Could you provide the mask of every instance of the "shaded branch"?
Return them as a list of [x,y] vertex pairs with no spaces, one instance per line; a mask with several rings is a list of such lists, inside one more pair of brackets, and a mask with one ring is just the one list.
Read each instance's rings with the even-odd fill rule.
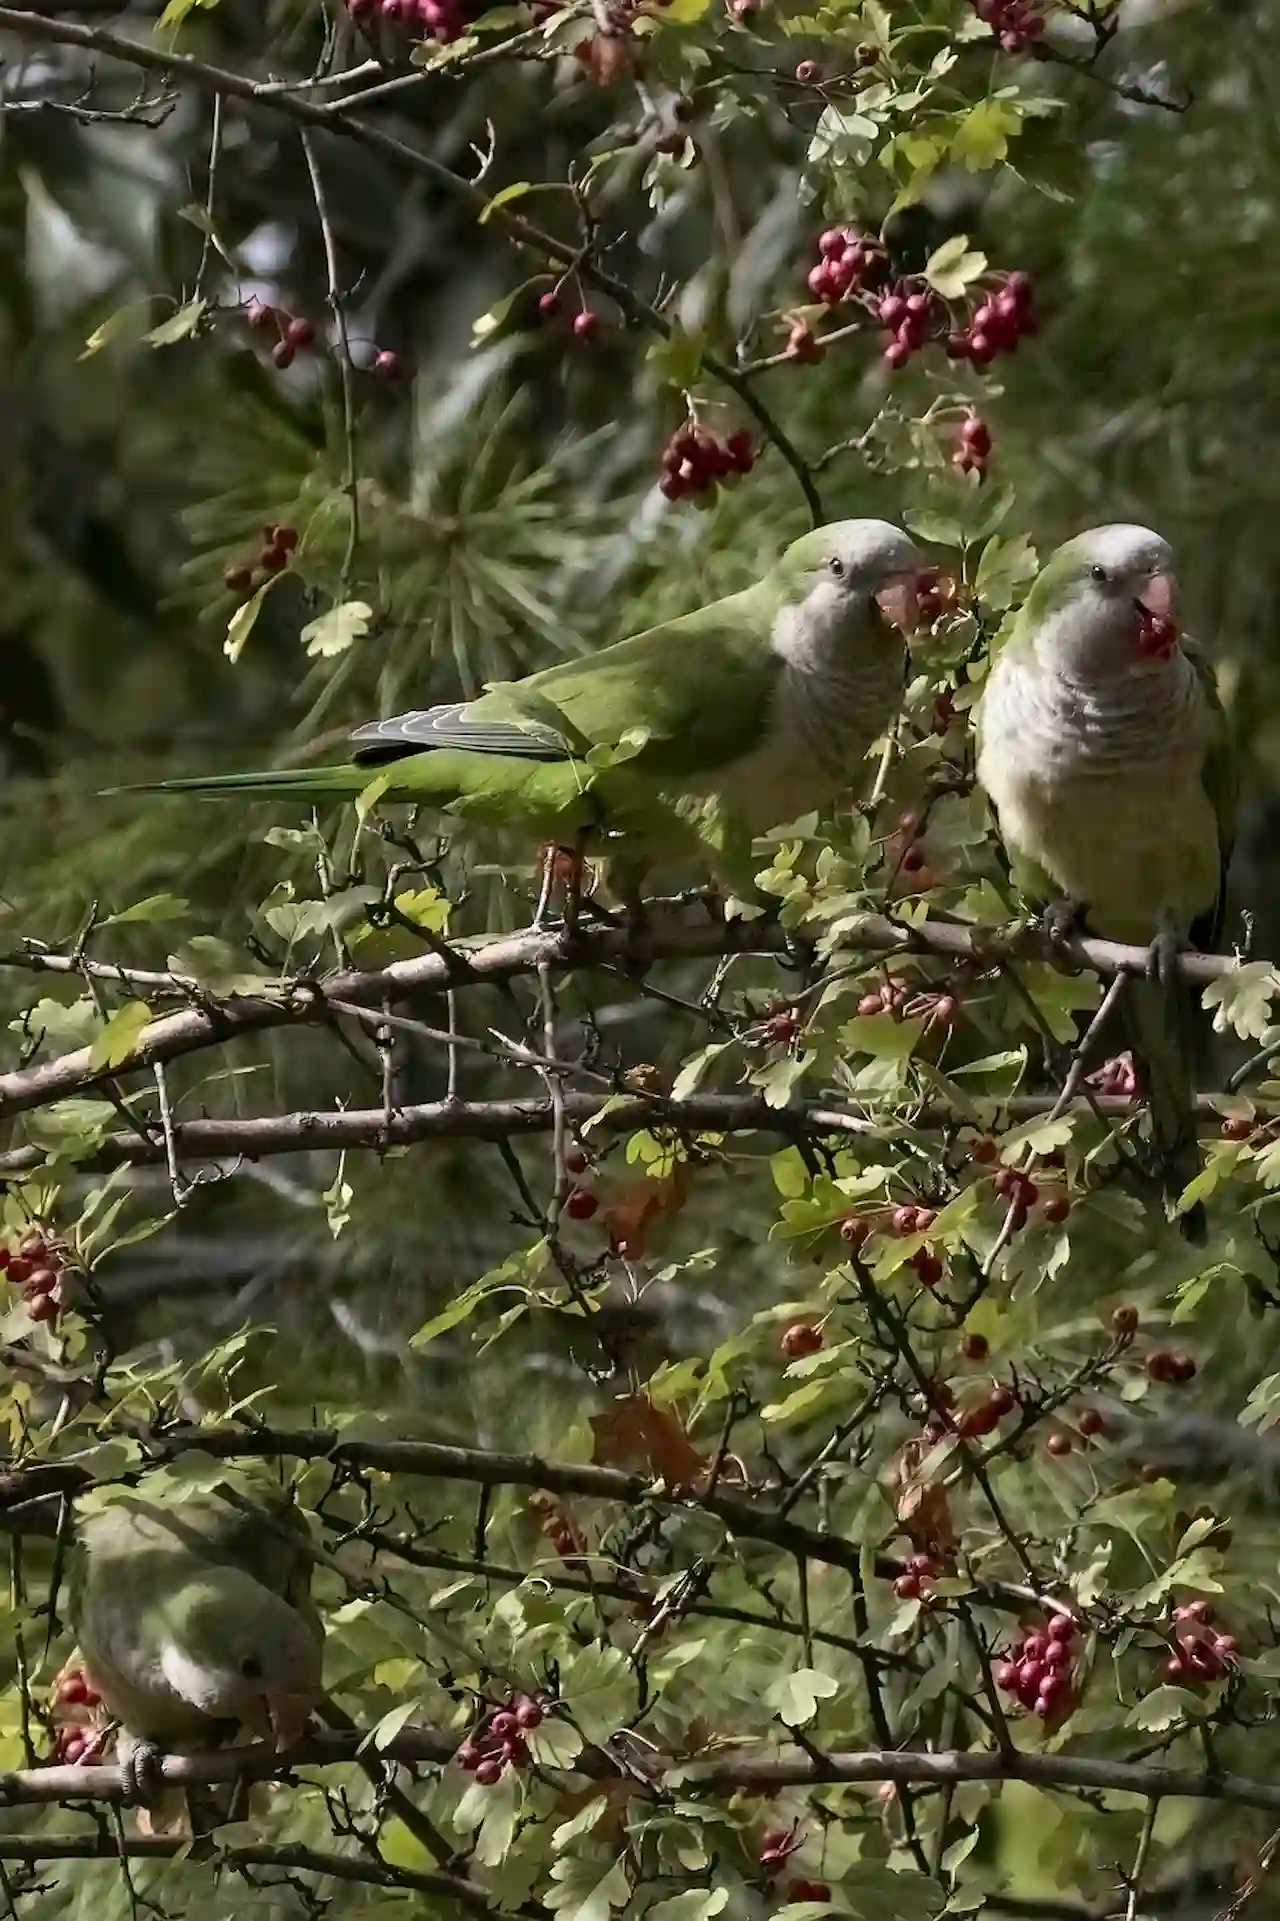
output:
[[[627,929],[529,929],[463,949],[469,972],[460,980],[456,955],[429,952],[369,973],[352,970],[285,985],[277,997],[213,999],[160,1018],[142,1030],[131,1056],[107,1068],[94,1062],[92,1047],[81,1048],[51,1061],[0,1075],[0,1118],[52,1103],[83,1090],[250,1033],[331,1017],[328,998],[380,1007],[390,1000],[483,982],[497,983],[537,972],[540,965],[563,969],[741,954],[775,955],[789,951],[790,935],[771,919],[688,925],[677,915],[654,917],[646,931],[643,956],[637,954]],[[912,928],[870,912],[841,929],[841,949],[886,954],[921,954],[988,967],[1016,955],[1054,961],[1062,952],[1033,927],[1021,925],[1003,932],[930,919]],[[1109,979],[1118,973],[1146,975],[1146,948],[1083,938],[1070,946],[1071,957]],[[1190,953],[1179,957],[1183,978],[1201,985],[1236,969],[1235,957]]]

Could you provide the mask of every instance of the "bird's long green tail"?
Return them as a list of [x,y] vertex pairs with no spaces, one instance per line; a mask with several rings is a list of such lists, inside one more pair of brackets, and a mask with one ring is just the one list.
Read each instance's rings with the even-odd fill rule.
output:
[[234,793],[249,796],[293,795],[301,797],[334,795],[355,798],[378,778],[379,768],[340,763],[333,765],[175,778],[106,790],[112,794],[149,792],[203,794],[212,796]]
[[[1170,1201],[1176,1201],[1200,1169],[1194,1102],[1194,999],[1183,981],[1168,987],[1157,981],[1131,979],[1120,1001],[1121,1023],[1132,1054],[1140,1089],[1147,1096],[1161,1182]],[[1196,1205],[1179,1216],[1179,1224],[1189,1240],[1203,1241],[1207,1227],[1203,1205]]]

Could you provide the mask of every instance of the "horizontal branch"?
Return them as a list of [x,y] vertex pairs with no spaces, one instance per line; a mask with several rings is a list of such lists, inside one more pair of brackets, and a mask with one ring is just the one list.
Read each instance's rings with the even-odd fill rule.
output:
[[[673,914],[655,915],[639,941],[624,929],[589,930],[536,929],[416,956],[375,971],[350,970],[286,986],[278,997],[213,999],[160,1018],[142,1030],[130,1057],[107,1068],[95,1061],[91,1046],[0,1076],[0,1118],[55,1102],[111,1079],[144,1070],[247,1034],[332,1017],[327,998],[378,1007],[390,1000],[534,974],[541,965],[563,970],[646,965],[666,960],[716,958],[735,953],[775,955],[790,951],[793,938],[773,920],[690,923]],[[1035,929],[1024,925],[1003,933],[934,919],[912,927],[870,912],[841,929],[841,949],[886,955],[923,954],[961,963],[993,967],[1006,958],[1056,959],[1059,952]],[[1078,962],[1104,976],[1146,972],[1147,949],[1110,942],[1080,939],[1071,950]],[[1180,962],[1185,979],[1201,984],[1234,970],[1234,957],[1187,953]]]
[[[173,1153],[180,1164],[229,1159],[246,1162],[305,1151],[383,1149],[436,1139],[513,1140],[552,1132],[555,1112],[548,1100],[532,1098],[472,1102],[442,1101],[385,1109],[310,1110],[248,1119],[197,1120],[172,1127]],[[655,1127],[691,1133],[769,1133],[789,1140],[874,1135],[894,1123],[922,1131],[963,1124],[967,1116],[957,1107],[867,1104],[860,1112],[813,1101],[779,1108],[754,1095],[708,1094],[677,1100],[646,1094],[607,1095],[566,1091],[562,1106],[571,1126],[617,1135]],[[166,1164],[165,1142],[122,1131],[107,1136],[76,1162],[82,1172],[104,1172],[123,1166]],[[1016,1125],[1057,1111],[1057,1097],[1046,1093],[972,1102],[973,1116],[996,1110],[1005,1122]],[[46,1150],[31,1145],[0,1155],[0,1181],[30,1174],[46,1164]],[[1133,1098],[1097,1096],[1087,1111],[1121,1122],[1143,1111],[1143,1103]],[[1221,1125],[1220,1095],[1200,1094],[1194,1105],[1206,1126]]]
[[[1019,1780],[1038,1787],[1081,1792],[1124,1792],[1148,1799],[1191,1799],[1280,1811],[1280,1785],[1209,1770],[1182,1769],[1061,1754],[995,1748],[984,1751],[877,1749],[830,1753],[796,1752],[776,1757],[677,1761],[664,1769],[650,1753],[645,1756],[643,1787],[637,1769],[629,1770],[637,1792],[661,1791],[667,1780],[683,1794],[731,1795],[745,1791],[771,1795],[783,1789],[847,1783],[954,1786],[968,1782]],[[284,1757],[263,1743],[196,1756],[165,1757],[162,1776],[168,1786],[293,1776],[299,1768],[348,1764],[368,1732],[310,1737]],[[0,1776],[0,1806],[78,1800],[124,1801],[120,1767],[71,1765],[16,1771]],[[383,1759],[443,1765],[456,1749],[456,1739],[417,1729],[402,1729],[379,1751]],[[620,1774],[619,1761],[598,1747],[576,1757],[571,1771],[599,1778]],[[454,1877],[440,1877],[457,1893]]]

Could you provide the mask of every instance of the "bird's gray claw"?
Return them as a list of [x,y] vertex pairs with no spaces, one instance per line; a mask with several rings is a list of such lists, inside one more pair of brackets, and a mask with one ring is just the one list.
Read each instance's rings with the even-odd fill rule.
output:
[[156,1744],[131,1735],[122,1735],[117,1746],[126,1802],[147,1807],[157,1800],[164,1785],[163,1774],[164,1751]]
[[1179,963],[1183,945],[1176,928],[1169,924],[1163,924],[1148,949],[1146,968],[1147,976],[1168,990],[1175,985],[1180,975]]
[[1047,903],[1039,915],[1039,925],[1047,940],[1056,948],[1068,948],[1079,933],[1080,910],[1076,903],[1066,898]]

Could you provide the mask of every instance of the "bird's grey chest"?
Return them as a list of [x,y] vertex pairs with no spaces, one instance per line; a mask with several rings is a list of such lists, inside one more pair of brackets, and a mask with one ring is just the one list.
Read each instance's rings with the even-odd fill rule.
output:
[[823,671],[786,665],[772,697],[768,729],[759,744],[733,771],[734,798],[757,832],[828,805],[845,789],[863,790],[869,781],[868,749],[891,723],[901,698],[905,664],[901,651],[883,645],[868,659]]

